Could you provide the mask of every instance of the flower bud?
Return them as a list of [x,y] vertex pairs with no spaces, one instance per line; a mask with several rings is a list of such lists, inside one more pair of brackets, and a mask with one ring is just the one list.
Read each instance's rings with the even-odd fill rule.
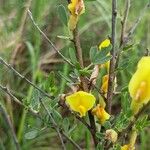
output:
[[114,143],[117,141],[118,135],[116,131],[112,129],[107,129],[109,130],[106,130],[105,138],[109,140]]

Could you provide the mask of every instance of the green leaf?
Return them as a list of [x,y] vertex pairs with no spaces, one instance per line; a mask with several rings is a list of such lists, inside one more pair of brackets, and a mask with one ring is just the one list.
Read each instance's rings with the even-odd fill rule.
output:
[[92,63],[96,65],[97,64],[103,64],[109,61],[112,57],[113,56],[109,55],[108,54],[111,50],[111,46],[108,47],[101,50],[97,50],[99,49],[96,47],[91,47],[90,52],[90,58]]
[[52,71],[51,71],[47,79],[43,82],[43,86],[44,90],[51,94],[52,96],[56,94],[57,90],[57,88],[55,82],[55,73]]
[[25,133],[25,139],[29,139],[27,140],[34,139],[38,134],[38,130],[32,130],[32,131]]
[[97,46],[93,46],[95,47],[91,47],[90,52],[90,58],[92,62],[94,61],[95,57],[96,53],[97,55],[98,50]]
[[143,115],[145,116],[140,117],[137,121],[135,125],[136,129],[140,132],[146,127],[149,127],[150,125],[150,120],[148,120],[148,115]]
[[68,133],[69,129],[70,123],[68,118],[64,118],[62,124],[63,128],[66,133]]
[[40,92],[37,90],[33,90],[31,99],[30,103],[29,107],[30,105],[30,109],[31,108],[34,110],[39,111],[40,107],[40,103],[39,99],[41,98]]
[[61,4],[62,5],[59,5],[57,9],[59,17],[63,24],[67,26],[68,24],[68,18],[65,7]]
[[105,135],[104,133],[98,132],[97,131],[96,136],[98,139],[104,139]]
[[58,71],[59,75],[67,81],[67,82],[72,83],[72,80],[63,74],[62,72]]
[[96,149],[97,150],[104,150],[104,148],[103,143],[98,143]]
[[124,94],[122,91],[121,100],[121,104],[123,111],[124,112],[128,112],[130,109],[130,101],[129,97],[128,92],[124,92]]
[[76,54],[73,48],[69,48],[69,54],[71,61],[73,64],[77,64],[77,61]]
[[97,64],[103,64],[109,61],[112,57],[113,56],[108,55],[110,56],[106,56],[102,58],[97,59],[92,63],[96,65]]
[[61,39],[68,40],[70,40],[70,37],[61,35],[56,36]]

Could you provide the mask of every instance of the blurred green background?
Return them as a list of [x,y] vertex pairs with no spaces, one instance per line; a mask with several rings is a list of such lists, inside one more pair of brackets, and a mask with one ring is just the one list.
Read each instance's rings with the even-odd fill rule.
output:
[[[62,5],[67,9],[67,0],[0,0],[0,56],[9,63],[17,70],[46,91],[51,92],[57,101],[58,97],[58,94],[66,93],[70,90],[64,78],[60,74],[67,76],[72,69],[60,58],[49,44],[40,34],[34,26],[27,13],[27,9],[30,8],[36,23],[37,23],[45,34],[50,38],[66,57],[68,57],[68,49],[73,46],[69,40],[62,39],[58,36],[65,36],[69,38],[70,34],[67,27],[63,23],[60,18],[59,9]],[[31,149],[32,150],[36,149],[40,150],[55,149],[61,149],[59,141],[55,132],[49,128],[38,119],[29,114],[19,106],[11,102],[10,97],[4,93],[0,91],[0,101],[6,109],[11,118],[23,150]],[[122,61],[127,63],[118,74],[118,89],[126,87],[132,74],[136,70],[137,61],[146,53],[146,49],[150,49],[150,12],[149,7],[144,13],[143,10],[149,0],[131,0],[131,6],[127,23],[127,31],[132,27],[140,16],[142,13],[142,17],[129,43],[130,48],[122,54],[120,64]],[[111,0],[97,0],[93,1],[85,1],[86,9],[86,13],[80,18],[79,29],[85,64],[89,65],[89,51],[91,46],[98,45],[103,40],[109,36],[111,36]],[[0,65],[0,84],[7,86],[11,89],[13,94],[24,102],[29,103],[38,110],[38,106],[35,102],[37,93],[33,88],[1,64]],[[8,130],[7,125],[0,116],[0,150],[7,150],[9,149],[13,150],[13,145],[12,138]],[[72,120],[73,124],[71,134],[76,141],[82,144],[88,143],[88,137],[86,141],[81,137],[81,133],[87,137],[89,136],[89,133],[84,131],[86,130],[80,123],[75,120]],[[118,0],[117,34],[117,44],[119,45],[121,26],[121,22],[125,7],[125,1]],[[149,145],[150,130],[146,128],[146,131],[141,132],[139,139],[139,150],[149,150],[150,144]],[[47,76],[51,76],[50,82]],[[48,105],[50,100],[46,100]],[[115,103],[120,103],[119,101],[115,101]],[[54,85],[51,87],[47,86]],[[77,122],[78,126],[75,125]],[[68,10],[67,13],[69,15]]]

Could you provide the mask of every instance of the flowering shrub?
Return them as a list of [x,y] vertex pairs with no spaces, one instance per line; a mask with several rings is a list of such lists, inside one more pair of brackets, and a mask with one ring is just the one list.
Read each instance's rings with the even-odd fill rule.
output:
[[[36,23],[40,20],[36,12],[39,6],[44,7],[44,1],[40,0],[35,3],[35,8],[30,9],[31,4],[31,0],[29,0],[23,14],[22,18],[21,27],[19,27],[19,33],[15,42],[16,46],[10,64],[3,58],[5,55],[0,55],[0,65],[3,65],[0,69],[0,79],[3,79],[0,85],[0,90],[4,93],[0,95],[1,100],[0,105],[0,124],[2,121],[2,128],[0,128],[0,149],[4,147],[7,149],[27,149],[37,148],[42,150],[44,146],[35,147],[34,144],[39,143],[46,145],[44,142],[50,139],[50,147],[58,149],[71,150],[69,149],[106,150],[132,150],[139,149],[141,139],[138,139],[145,129],[150,126],[148,110],[150,103],[150,58],[148,49],[141,54],[140,52],[134,61],[134,56],[138,47],[141,43],[135,48],[135,44],[132,40],[135,30],[144,16],[138,17],[136,23],[132,25],[128,32],[128,18],[130,14],[130,0],[124,1],[124,13],[118,11],[118,7],[117,0],[110,1],[112,12],[110,12],[109,25],[111,30],[108,36],[103,33],[98,33],[99,39],[104,39],[100,42],[94,42],[90,39],[86,44],[82,44],[82,40],[87,38],[80,29],[83,24],[87,25],[89,20],[83,21],[82,19],[87,17],[92,13],[99,13],[85,7],[98,2],[103,5],[104,0],[67,0],[57,7],[58,15],[64,28],[64,32],[65,36],[57,36],[60,41],[63,40],[67,42],[58,43],[57,47],[49,38],[49,35]],[[29,50],[27,53],[25,50],[25,57],[29,57],[22,66],[17,68],[17,62],[13,63],[17,54],[20,54],[22,49]],[[34,27],[32,36],[25,39],[23,38],[24,32],[28,35],[29,30],[24,28],[27,17],[31,21],[31,25]],[[47,42],[51,45],[52,51],[48,54],[43,50],[41,63],[39,63],[41,48],[45,49],[50,47],[45,44]],[[62,62],[58,67],[56,72],[53,65],[45,67],[45,64],[49,64],[52,61],[56,63]],[[10,77],[6,75],[5,76],[4,66],[14,74]],[[4,136],[6,131],[5,125],[9,130],[12,140]],[[15,85],[19,85],[18,92],[11,90]],[[29,68],[25,70],[21,71],[28,62]],[[142,12],[144,13],[150,4],[148,3]],[[65,45],[61,52],[59,45]],[[86,29],[89,35],[96,34],[95,32],[91,33]],[[56,53],[60,58],[53,59]],[[121,26],[117,21],[121,18]],[[127,78],[125,83],[122,75]],[[63,67],[64,71],[57,71]],[[55,29],[55,24],[50,28]],[[19,82],[13,75],[20,79]],[[46,60],[50,55],[51,59]],[[129,74],[125,75],[125,70]],[[36,138],[41,140],[36,142]],[[33,121],[34,116],[37,120]],[[131,51],[133,55],[129,56]],[[15,115],[20,117],[14,118]],[[34,146],[31,148],[30,143]],[[11,80],[4,79],[6,77]],[[97,27],[93,26],[94,30]],[[21,55],[21,60],[24,60]],[[14,82],[12,87],[11,82]]]

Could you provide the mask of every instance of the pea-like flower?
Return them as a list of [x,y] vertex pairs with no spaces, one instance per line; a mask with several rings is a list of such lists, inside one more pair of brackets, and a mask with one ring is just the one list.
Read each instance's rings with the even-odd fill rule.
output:
[[100,43],[99,47],[100,51],[102,48],[106,48],[110,46],[111,43],[109,39],[106,39]]
[[132,98],[131,108],[134,114],[136,114],[139,110],[144,104],[147,104],[150,99],[150,65],[149,67],[150,61],[150,57],[148,56],[144,56],[146,57],[141,57],[143,58],[139,61],[137,69],[135,73],[132,77],[129,83],[129,91],[130,95]]
[[83,91],[79,91],[71,95],[66,97],[66,102],[69,106],[71,109],[72,110],[79,113],[80,114],[80,118],[81,117],[85,116],[87,111],[88,111],[94,106],[96,99],[94,96],[94,95],[91,94]]
[[70,16],[68,24],[70,30],[74,30],[75,29],[80,15],[84,13],[85,11],[84,1],[82,0],[71,0],[71,2],[68,6],[68,8],[70,12],[71,15]]
[[110,116],[105,110],[104,107],[103,107],[99,104],[92,110],[92,114],[96,116],[98,119],[100,123],[100,124],[104,124],[106,120],[107,120],[111,117]]

